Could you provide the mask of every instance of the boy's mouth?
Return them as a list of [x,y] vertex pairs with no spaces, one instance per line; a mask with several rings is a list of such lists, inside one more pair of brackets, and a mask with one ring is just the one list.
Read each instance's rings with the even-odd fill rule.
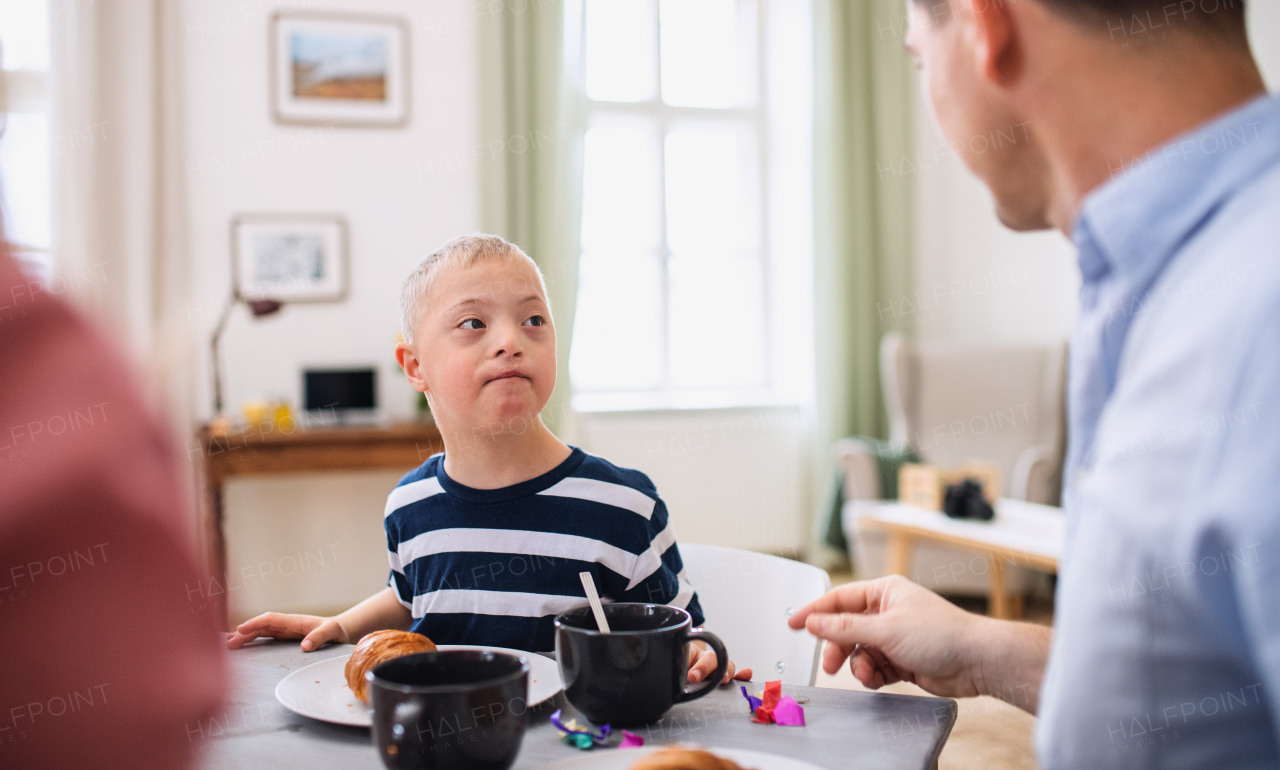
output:
[[524,375],[517,371],[511,371],[500,374],[497,376],[490,379],[486,384],[503,380],[516,378],[529,379]]

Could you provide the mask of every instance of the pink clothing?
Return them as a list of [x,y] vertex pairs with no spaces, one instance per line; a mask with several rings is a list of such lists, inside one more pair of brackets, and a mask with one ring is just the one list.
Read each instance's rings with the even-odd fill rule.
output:
[[189,601],[188,589],[201,579],[189,535],[193,512],[181,485],[176,450],[145,407],[124,360],[82,317],[21,273],[10,256],[0,248],[0,766],[19,768],[172,768],[193,766],[203,725],[216,715],[225,693],[226,666],[216,614]]

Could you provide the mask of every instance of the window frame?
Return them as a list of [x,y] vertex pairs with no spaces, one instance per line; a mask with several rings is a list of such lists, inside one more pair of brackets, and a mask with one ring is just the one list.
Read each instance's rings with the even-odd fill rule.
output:
[[[626,388],[582,388],[574,382],[574,407],[579,411],[601,411],[685,408],[700,408],[717,401],[735,405],[773,405],[795,401],[779,397],[774,327],[776,311],[771,285],[776,260],[771,248],[773,211],[770,191],[772,155],[769,138],[771,94],[770,90],[767,0],[734,0],[740,19],[747,5],[753,16],[754,90],[750,104],[720,108],[682,106],[665,103],[662,93],[661,0],[651,0],[654,17],[651,40],[654,92],[648,100],[627,102],[593,99],[587,92],[585,77],[578,85],[586,131],[611,119],[647,124],[646,136],[655,137],[658,181],[658,226],[660,233],[658,264],[661,290],[660,371],[656,385]],[[749,206],[754,218],[753,257],[758,263],[762,320],[760,346],[764,381],[759,385],[693,387],[673,385],[671,374],[672,349],[671,342],[671,265],[674,254],[669,240],[666,173],[666,141],[671,132],[685,126],[712,126],[718,123],[739,136],[750,135],[754,143],[752,176],[755,184]],[[587,3],[581,3],[579,59],[587,64]],[[580,262],[587,251],[579,240],[577,258]]]

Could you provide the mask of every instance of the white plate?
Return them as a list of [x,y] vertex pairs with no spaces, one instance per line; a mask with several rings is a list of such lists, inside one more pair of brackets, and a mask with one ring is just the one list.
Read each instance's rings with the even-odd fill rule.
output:
[[[541,765],[537,770],[626,770],[643,756],[670,747],[665,745],[632,749],[596,749],[574,758]],[[768,753],[739,749],[709,747],[704,750],[732,760],[745,770],[825,770],[819,766],[793,758]]]
[[[356,698],[346,683],[345,668],[349,654],[333,657],[291,672],[276,686],[275,695],[279,702],[296,713],[319,720],[333,723],[367,727],[371,725],[371,709]],[[523,656],[529,660],[530,668],[527,698],[531,707],[557,695],[563,688],[557,662],[539,654],[505,648],[467,645],[439,645],[438,650],[482,650]]]

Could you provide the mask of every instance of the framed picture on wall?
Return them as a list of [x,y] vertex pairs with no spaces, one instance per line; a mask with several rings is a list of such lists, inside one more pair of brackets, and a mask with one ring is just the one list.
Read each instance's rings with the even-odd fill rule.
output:
[[253,214],[234,217],[232,224],[232,260],[235,291],[246,300],[271,299],[289,303],[341,301],[347,295],[347,242],[345,221],[339,216],[322,214]]
[[276,120],[283,123],[394,126],[404,125],[409,115],[409,36],[406,22],[392,18],[338,15],[282,11],[271,18],[272,108]]

